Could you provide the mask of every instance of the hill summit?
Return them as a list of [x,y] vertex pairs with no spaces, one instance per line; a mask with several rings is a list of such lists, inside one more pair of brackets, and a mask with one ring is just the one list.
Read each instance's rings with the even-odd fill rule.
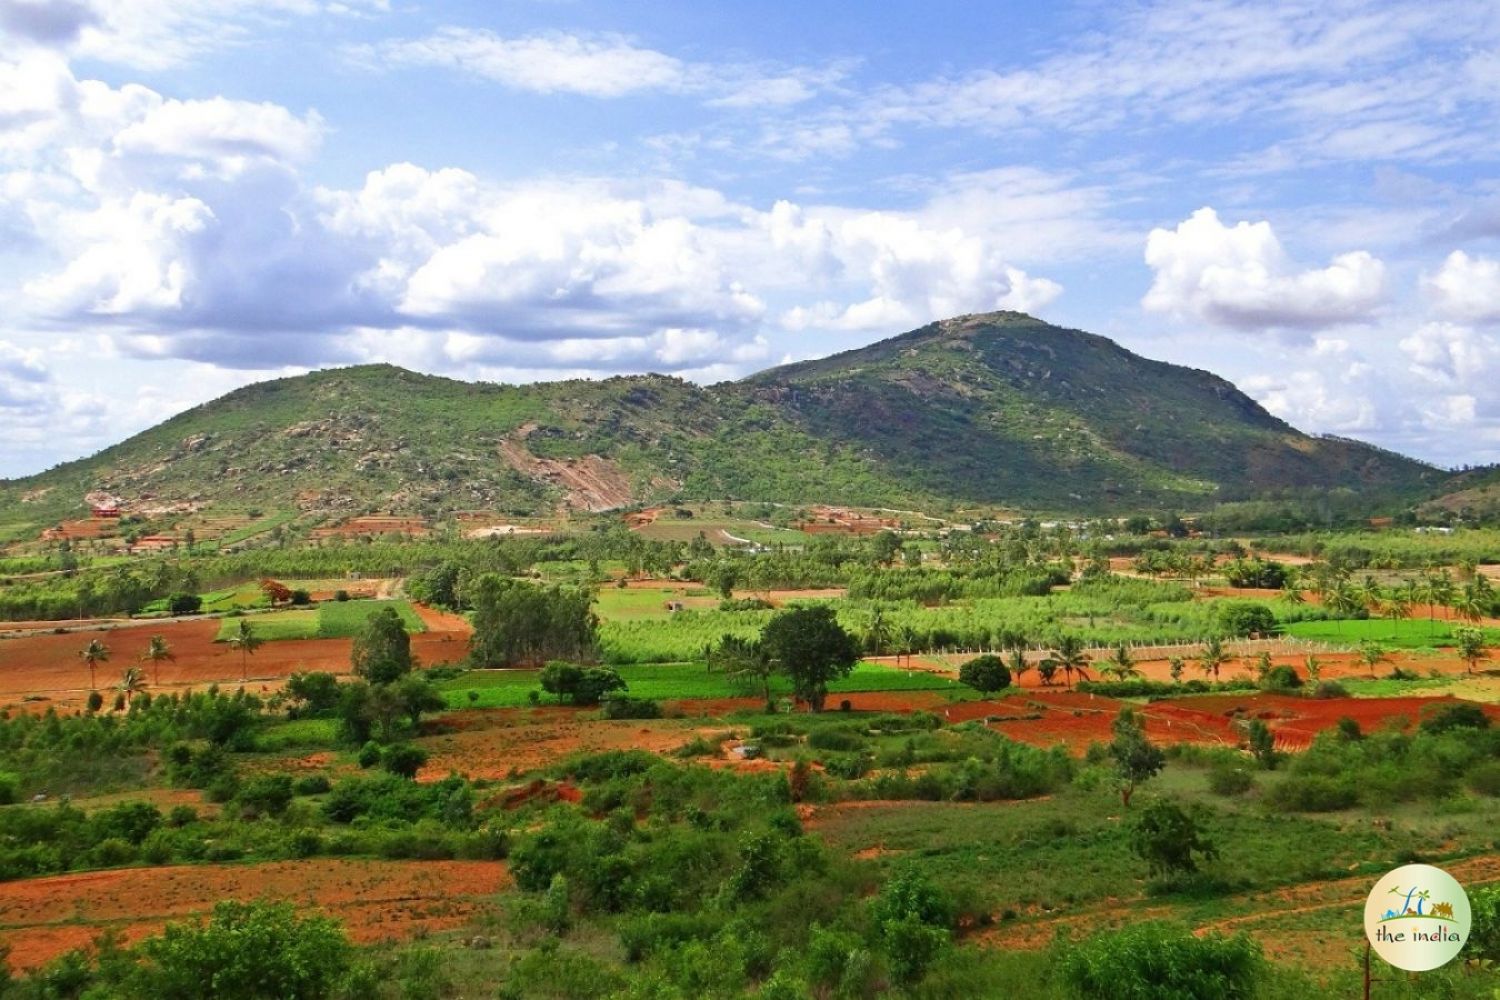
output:
[[179,415],[98,454],[25,479],[0,482],[0,519],[36,521],[78,516],[88,494],[117,496],[127,503],[429,514],[475,509],[522,515],[568,508],[602,510],[680,497],[886,505],[947,501],[1060,511],[1132,510],[1165,505],[1189,508],[1295,490],[1344,488],[1406,498],[1429,490],[1447,475],[1422,463],[1356,441],[1306,436],[1212,373],[1145,359],[1100,336],[1053,326],[1024,314],[1005,312],[951,318],[859,349],[764,371],[739,382],[702,387],[659,374],[506,386],[427,376],[384,364],[333,369],[248,386]]

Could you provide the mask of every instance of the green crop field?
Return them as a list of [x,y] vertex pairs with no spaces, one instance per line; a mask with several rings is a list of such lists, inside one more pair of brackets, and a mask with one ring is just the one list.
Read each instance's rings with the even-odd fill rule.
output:
[[409,633],[425,632],[425,625],[406,601],[382,601],[373,599],[342,602],[327,602],[314,609],[291,609],[254,615],[246,618],[225,618],[221,625],[215,641],[225,641],[238,631],[240,620],[249,621],[256,635],[264,640],[351,638],[358,634],[369,616],[385,607],[393,607],[401,617]]
[[[1357,645],[1362,641],[1378,642],[1390,648],[1411,649],[1430,649],[1454,645],[1453,629],[1464,624],[1418,618],[1396,619],[1374,618],[1293,622],[1282,627],[1286,634],[1299,638],[1335,644]],[[1484,629],[1487,641],[1493,643],[1500,638],[1500,630]]]
[[[619,669],[632,697],[668,700],[703,699],[756,696],[731,685],[723,674],[709,672],[702,663],[637,664]],[[530,691],[540,692],[537,670],[484,670],[469,672],[440,684],[451,708],[478,707],[482,708],[519,707],[529,704]],[[829,685],[830,694],[881,691],[945,691],[961,697],[970,691],[953,680],[922,671],[907,671],[863,661],[846,677]],[[791,688],[785,678],[775,677],[772,684],[773,696],[790,695]],[[469,700],[468,691],[479,692],[478,701]],[[552,697],[542,693],[544,703]]]

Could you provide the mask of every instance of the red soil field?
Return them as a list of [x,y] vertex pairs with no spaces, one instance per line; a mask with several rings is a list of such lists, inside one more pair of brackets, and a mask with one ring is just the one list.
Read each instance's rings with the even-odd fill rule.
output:
[[341,537],[355,537],[365,535],[396,534],[415,535],[426,535],[429,530],[427,522],[421,518],[414,518],[369,516],[354,518],[335,526],[318,528],[311,532],[312,538]]
[[[214,618],[175,622],[138,622],[127,628],[57,634],[47,633],[0,639],[0,705],[20,703],[23,697],[36,694],[50,700],[31,704],[78,705],[87,697],[89,673],[78,654],[92,639],[99,638],[110,650],[110,660],[97,666],[98,681],[102,691],[112,686],[127,667],[138,664],[152,634],[165,636],[176,659],[162,664],[158,686],[155,667],[147,667],[151,690],[180,691],[213,683],[238,685],[241,677],[241,656],[232,647],[213,641],[222,623]],[[258,693],[270,693],[291,673],[314,670],[348,674],[352,639],[270,640],[248,657],[249,687]],[[457,661],[466,654],[469,625],[461,617],[414,605],[430,631],[412,636],[412,651],[423,667]]]
[[408,938],[418,933],[464,926],[490,896],[511,884],[503,862],[410,862],[316,859],[251,865],[206,865],[120,869],[0,883],[0,936],[11,949],[9,965],[16,970],[39,967],[70,949],[86,946],[105,928],[117,930],[129,944],[160,930],[166,922],[207,913],[219,899],[292,901],[300,910],[330,915],[341,921],[353,940],[361,942]]

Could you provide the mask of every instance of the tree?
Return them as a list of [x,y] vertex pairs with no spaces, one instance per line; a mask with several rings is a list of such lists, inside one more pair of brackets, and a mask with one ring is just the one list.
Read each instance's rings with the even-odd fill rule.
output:
[[507,667],[536,665],[555,658],[586,662],[596,657],[598,621],[592,610],[593,594],[588,591],[557,586],[543,587],[486,573],[474,585],[474,632],[470,641],[470,660],[475,667]]
[[770,680],[775,667],[759,641],[726,634],[717,645],[710,649],[706,659],[709,669],[721,670],[730,684],[737,689],[749,691],[759,691],[767,705],[771,705]]
[[1239,637],[1262,636],[1270,634],[1277,626],[1276,616],[1267,605],[1249,602],[1224,602],[1219,605],[1217,615],[1219,626],[1224,635]]
[[381,753],[380,766],[386,771],[407,779],[414,779],[421,768],[427,761],[429,755],[421,748],[409,743],[397,743],[386,747]]
[[1130,843],[1132,851],[1145,862],[1152,876],[1168,876],[1190,874],[1198,870],[1198,859],[1209,861],[1217,859],[1218,851],[1201,827],[1195,816],[1169,800],[1158,800],[1147,805],[1130,829]]
[[1357,657],[1358,661],[1366,666],[1372,679],[1375,677],[1375,668],[1381,663],[1389,660],[1389,656],[1385,648],[1378,643],[1371,640],[1365,640],[1360,643],[1359,653]]
[[124,699],[127,706],[136,695],[146,690],[148,685],[144,671],[140,667],[130,666],[124,673],[117,689]]
[[131,974],[136,986],[131,995],[174,998],[178,1000],[322,1000],[334,996],[352,963],[354,950],[335,920],[320,916],[298,917],[292,903],[248,902],[219,901],[207,923],[170,923],[160,936],[148,939],[138,949],[143,963]]
[[179,592],[168,596],[168,609],[170,614],[174,616],[183,616],[198,613],[202,606],[202,598],[194,593]]
[[902,541],[895,533],[887,530],[878,533],[871,539],[870,548],[872,561],[881,566],[890,566],[902,550]]
[[1304,667],[1308,680],[1309,684],[1316,686],[1320,680],[1322,667],[1321,663],[1315,655],[1309,654],[1304,659]]
[[1001,658],[994,655],[986,654],[967,661],[960,667],[958,678],[960,682],[984,694],[992,694],[1009,686],[1011,682],[1011,673]]
[[1174,656],[1169,658],[1169,675],[1174,683],[1180,683],[1184,672],[1184,661],[1182,657]]
[[446,708],[447,703],[441,691],[427,678],[416,673],[410,673],[393,683],[394,693],[413,730],[419,729],[421,716],[425,713],[440,711]]
[[1137,786],[1160,772],[1167,762],[1164,752],[1148,740],[1134,710],[1123,707],[1112,726],[1114,736],[1109,751],[1115,762],[1124,807],[1129,808],[1131,799]]
[[1031,664],[1028,662],[1024,648],[1016,647],[1011,649],[1006,660],[1006,665],[1017,687],[1021,686],[1024,675],[1031,670]]
[[1061,965],[1069,996],[1082,1000],[1247,1000],[1258,995],[1267,967],[1259,944],[1243,933],[1229,938],[1215,932],[1199,937],[1188,928],[1160,922],[1137,922],[1117,931],[1099,932],[1068,951]]
[[1489,652],[1483,632],[1478,628],[1458,628],[1454,633],[1459,656],[1466,663],[1467,673],[1472,674],[1478,661],[1489,658]]
[[1274,745],[1274,737],[1266,723],[1259,719],[1253,719],[1249,724],[1247,731],[1247,740],[1250,751],[1262,768],[1273,771],[1277,760],[1277,756]]
[[400,614],[393,607],[386,607],[370,615],[354,641],[351,654],[351,664],[354,673],[375,685],[391,683],[411,672],[413,665],[409,636]]
[[828,682],[850,674],[858,658],[858,644],[837,622],[833,609],[824,605],[781,611],[764,628],[760,642],[771,660],[791,678],[796,696],[809,703],[814,712],[821,712],[826,700]]
[[889,643],[891,630],[885,617],[883,609],[877,607],[874,611],[865,638],[865,645],[872,655],[881,656]]
[[539,680],[543,689],[557,696],[560,703],[565,699],[577,706],[596,706],[607,693],[627,690],[626,682],[615,669],[604,667],[583,667],[561,662],[547,663],[541,672]]
[[272,606],[289,602],[292,597],[292,590],[274,579],[264,579],[258,584]]
[[97,689],[96,676],[97,665],[110,659],[110,649],[98,639],[93,639],[88,644],[79,654],[80,658],[86,663],[90,673],[90,689]]
[[160,687],[160,666],[163,661],[175,661],[175,656],[165,638],[160,635],[152,635],[149,640],[147,647],[140,658],[142,662],[149,662],[153,668],[155,686]]
[[908,984],[919,979],[951,942],[951,930],[955,917],[955,908],[947,896],[916,866],[905,866],[885,883],[871,905],[872,922],[897,979]]
[[1124,681],[1141,677],[1142,673],[1136,666],[1136,662],[1127,645],[1121,641],[1114,647],[1111,657],[1099,665],[1100,672],[1118,681]]
[[1039,677],[1043,685],[1049,687],[1052,685],[1058,670],[1058,662],[1050,657],[1046,657],[1039,661],[1036,666]]
[[1072,686],[1075,671],[1085,680],[1089,679],[1087,667],[1090,662],[1089,656],[1085,653],[1083,641],[1078,636],[1064,635],[1059,637],[1048,659],[1052,662],[1054,670],[1059,669],[1066,675],[1068,688]]
[[915,628],[910,624],[902,624],[898,629],[897,636],[900,647],[905,656],[907,666],[910,667],[911,657],[917,644],[918,636]]
[[289,676],[286,683],[285,691],[288,697],[302,703],[302,711],[311,716],[330,711],[337,707],[342,693],[336,677],[329,672],[297,672]]
[[237,630],[226,640],[227,644],[241,652],[242,662],[242,681],[248,680],[248,656],[253,654],[264,642],[256,635],[250,622],[245,619],[240,619]]
[[1208,639],[1198,657],[1199,664],[1204,673],[1213,677],[1216,682],[1219,680],[1221,668],[1234,661],[1235,657],[1225,650],[1221,638],[1216,635]]

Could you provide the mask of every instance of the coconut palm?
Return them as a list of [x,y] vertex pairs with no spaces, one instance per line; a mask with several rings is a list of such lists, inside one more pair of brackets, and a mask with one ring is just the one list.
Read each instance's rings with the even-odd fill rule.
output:
[[881,656],[890,641],[890,627],[885,617],[883,609],[877,608],[873,613],[865,638],[867,647],[874,656]]
[[242,658],[242,682],[248,680],[248,656],[254,653],[264,641],[255,635],[249,620],[241,619],[237,631],[226,640],[227,644],[240,651]]
[[1455,596],[1453,606],[1456,613],[1466,621],[1477,622],[1483,617],[1489,606],[1489,601],[1480,586],[1476,582],[1471,581],[1458,590]]
[[1371,615],[1380,615],[1387,597],[1386,592],[1373,575],[1367,574],[1361,582],[1353,588],[1353,595]]
[[1017,686],[1021,686],[1023,676],[1031,669],[1031,665],[1027,660],[1024,650],[1020,648],[1013,648],[1005,662],[1008,669],[1014,679]]
[[911,624],[902,624],[898,630],[898,639],[901,650],[904,652],[907,666],[911,665],[911,657],[917,642],[917,631]]
[[160,664],[164,661],[172,661],[176,659],[165,638],[160,635],[154,635],[149,638],[148,646],[140,658],[142,662],[148,662],[153,666],[154,679],[153,683],[160,688]]
[[132,666],[125,671],[117,688],[128,706],[135,695],[145,691],[148,686],[145,673],[140,667]]
[[1288,574],[1281,590],[1280,598],[1284,601],[1291,604],[1304,604],[1305,600],[1301,582],[1294,570]]
[[1071,689],[1075,671],[1084,680],[1090,679],[1086,668],[1091,661],[1087,654],[1082,640],[1076,636],[1065,635],[1059,637],[1050,657],[1055,669],[1062,670],[1067,680],[1067,686]]
[[1436,607],[1440,605],[1446,607],[1454,601],[1454,584],[1449,572],[1446,568],[1437,574],[1429,574],[1422,582],[1422,595],[1429,608],[1430,633],[1435,632]]
[[80,651],[79,656],[86,664],[90,673],[90,690],[97,689],[96,676],[97,664],[110,660],[110,649],[97,639],[90,641],[84,650]]
[[1220,637],[1215,636],[1208,639],[1198,657],[1198,663],[1206,675],[1211,675],[1215,681],[1219,680],[1221,668],[1234,661],[1235,657],[1225,649]]
[[1125,643],[1121,642],[1114,647],[1111,657],[1099,665],[1100,672],[1120,681],[1142,677],[1142,671],[1136,667],[1136,661]]

